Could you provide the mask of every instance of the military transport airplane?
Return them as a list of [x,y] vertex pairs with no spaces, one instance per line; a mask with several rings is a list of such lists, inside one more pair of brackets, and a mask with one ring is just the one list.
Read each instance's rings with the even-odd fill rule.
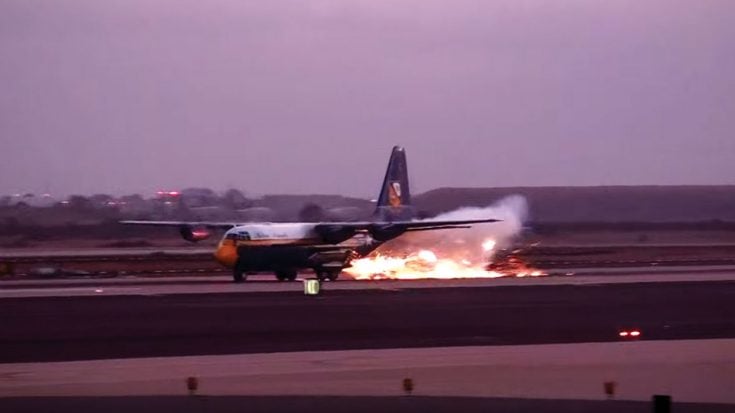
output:
[[120,221],[124,224],[179,227],[182,238],[194,242],[208,238],[214,229],[227,229],[214,254],[216,261],[233,269],[233,281],[243,282],[247,273],[273,271],[278,280],[295,280],[300,269],[313,269],[320,280],[336,280],[342,269],[349,266],[352,259],[365,256],[384,243],[407,232],[461,228],[469,228],[469,225],[496,222],[496,219],[469,220],[412,220],[414,213],[409,190],[406,156],[403,148],[396,146],[392,152],[376,208],[373,220],[362,222],[274,223],[194,222],[170,221]]

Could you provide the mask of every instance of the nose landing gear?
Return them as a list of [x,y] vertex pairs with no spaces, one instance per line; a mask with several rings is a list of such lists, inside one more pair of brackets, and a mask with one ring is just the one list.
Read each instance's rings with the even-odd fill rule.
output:
[[243,270],[240,266],[239,263],[236,263],[233,268],[233,281],[236,283],[242,283],[246,278],[246,276]]

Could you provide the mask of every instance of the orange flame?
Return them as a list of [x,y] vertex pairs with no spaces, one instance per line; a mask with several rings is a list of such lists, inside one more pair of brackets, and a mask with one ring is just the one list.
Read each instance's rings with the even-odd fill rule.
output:
[[[542,276],[543,272],[529,268],[515,258],[512,264],[500,271],[492,271],[487,269],[487,262],[474,262],[470,254],[459,254],[455,252],[452,257],[446,256],[441,256],[436,252],[425,248],[414,253],[404,254],[385,254],[378,252],[374,253],[367,257],[353,260],[350,267],[344,269],[344,272],[359,280],[398,279],[404,280],[431,279],[491,278],[507,277]],[[486,258],[493,253],[496,243],[494,239],[486,239],[481,246]]]

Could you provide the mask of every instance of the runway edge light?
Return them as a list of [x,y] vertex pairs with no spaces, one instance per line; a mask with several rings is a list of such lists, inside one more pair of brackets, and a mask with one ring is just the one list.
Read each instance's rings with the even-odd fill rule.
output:
[[667,395],[653,395],[652,399],[653,403],[653,413],[671,413],[671,396]]
[[195,395],[198,389],[199,382],[197,378],[192,376],[193,377],[188,377],[186,380],[187,389],[190,395]]
[[604,391],[608,399],[612,399],[614,398],[617,385],[618,384],[614,381],[607,381],[603,383]]
[[402,382],[402,387],[404,391],[407,395],[411,395],[414,389],[414,383],[412,379],[410,378],[404,378]]
[[622,338],[631,339],[636,339],[641,338],[642,334],[641,330],[637,329],[632,329],[630,330],[622,330],[618,332],[618,336]]

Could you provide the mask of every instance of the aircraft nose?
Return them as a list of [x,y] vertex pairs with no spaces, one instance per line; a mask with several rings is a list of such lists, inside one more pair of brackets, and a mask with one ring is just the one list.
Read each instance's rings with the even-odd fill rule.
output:
[[229,267],[233,267],[237,261],[238,257],[237,252],[237,248],[233,240],[229,240],[225,239],[219,245],[214,254],[215,260],[224,266]]

